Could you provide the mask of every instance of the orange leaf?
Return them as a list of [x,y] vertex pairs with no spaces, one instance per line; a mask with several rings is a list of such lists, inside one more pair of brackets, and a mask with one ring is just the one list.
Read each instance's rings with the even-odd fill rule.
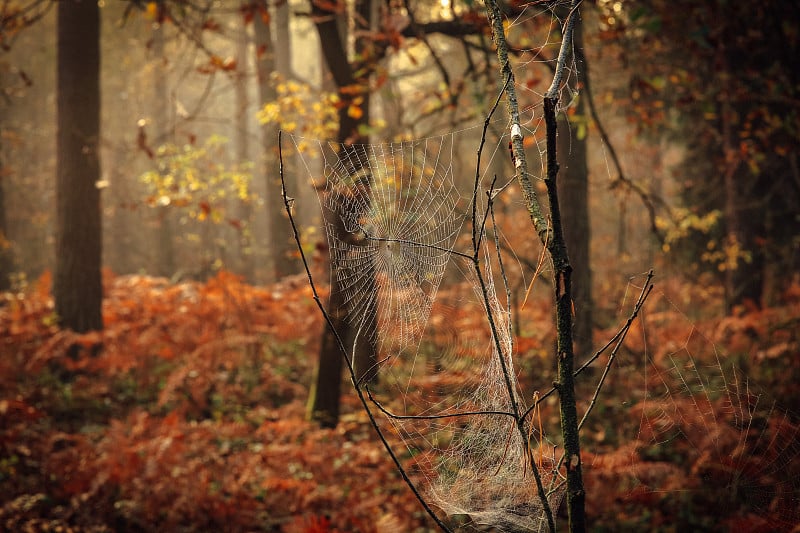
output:
[[356,95],[363,94],[366,89],[363,85],[357,83],[355,84],[343,86],[338,89],[339,93],[345,95]]
[[348,108],[347,112],[348,116],[356,120],[360,119],[363,115],[363,111],[361,107],[354,104],[351,104]]
[[172,347],[168,346],[163,346],[159,351],[159,356],[165,359],[171,359],[175,356],[175,352]]
[[92,331],[78,335],[76,339],[75,338],[76,343],[80,345],[85,348],[89,348],[93,347],[102,343],[102,334],[97,331]]

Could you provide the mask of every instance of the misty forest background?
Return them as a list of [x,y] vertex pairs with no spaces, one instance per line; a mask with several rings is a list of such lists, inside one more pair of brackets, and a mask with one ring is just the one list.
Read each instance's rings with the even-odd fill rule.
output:
[[[476,153],[483,123],[502,87],[484,5],[469,0],[241,1],[111,1],[100,2],[0,2],[0,377],[0,529],[12,531],[428,531],[433,526],[374,436],[342,372],[317,369],[335,357],[310,291],[280,194],[277,132],[350,144],[414,139],[454,132],[459,153]],[[559,116],[561,206],[573,272],[576,357],[583,361],[623,323],[645,272],[654,268],[656,289],[622,352],[615,384],[599,398],[601,416],[582,429],[589,523],[593,531],[791,531],[799,527],[798,403],[800,399],[800,74],[800,8],[791,2],[595,1],[582,3]],[[643,387],[642,358],[666,357],[678,345],[698,358],[717,353],[747,376],[753,392],[776,401],[790,437],[747,448],[751,493],[743,489],[724,501],[698,479],[717,444],[699,438],[706,428],[687,414],[680,420],[682,437],[656,451],[633,442],[647,433],[623,393]],[[496,204],[505,248],[517,266],[508,274],[515,317],[515,350],[522,384],[555,370],[549,266],[527,295],[542,250],[513,182]],[[567,5],[517,0],[502,4],[521,105],[533,117],[550,82]],[[303,169],[305,155],[292,152],[285,162],[300,238],[323,297],[328,295],[328,253],[317,194]],[[509,178],[514,175],[503,108],[487,132],[488,149],[501,151],[492,173]],[[650,468],[664,479],[661,492],[637,491],[627,472]],[[532,168],[538,168],[544,127],[525,132]],[[481,314],[453,308],[453,323],[481,329]],[[469,191],[475,168],[462,168],[453,178]],[[752,416],[749,426],[769,426],[772,414]],[[543,417],[557,419],[557,404],[545,404]],[[412,475],[414,456],[400,454]]]

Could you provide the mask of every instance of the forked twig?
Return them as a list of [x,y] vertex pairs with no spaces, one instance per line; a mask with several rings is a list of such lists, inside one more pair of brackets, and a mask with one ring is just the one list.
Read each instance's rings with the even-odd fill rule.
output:
[[[647,279],[633,308],[624,325],[599,349],[579,367],[575,370],[574,374],[575,378],[590,366],[604,353],[613,346],[613,354],[616,358],[616,352],[621,348],[622,344],[621,340],[625,338],[634,321],[638,316],[653,288],[651,281],[654,275],[652,269],[648,274]],[[547,392],[540,396],[536,402],[523,414],[523,418],[529,416],[537,406],[555,392],[556,388],[552,386]]]
[[[653,271],[649,270],[646,281],[632,312],[622,329],[620,334],[616,336],[614,347],[611,351],[607,362],[587,409],[578,425],[579,430],[582,428],[595,405],[600,392],[610,371],[612,365],[622,344],[623,344],[633,322],[653,289],[653,285],[651,281],[653,277]],[[600,355],[596,354],[590,361],[580,367],[578,371],[582,370]]]

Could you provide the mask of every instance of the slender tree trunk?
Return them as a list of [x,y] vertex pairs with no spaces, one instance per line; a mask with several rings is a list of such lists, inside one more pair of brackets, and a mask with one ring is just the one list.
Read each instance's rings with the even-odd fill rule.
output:
[[[291,228],[280,196],[280,180],[274,170],[277,166],[277,153],[278,125],[267,124],[262,127],[262,153],[260,159],[263,164],[261,170],[266,189],[265,201],[268,220],[270,279],[275,280],[301,271],[301,265],[296,258]],[[261,107],[277,98],[277,94],[271,77],[274,71],[286,76],[290,75],[290,61],[292,48],[288,17],[288,2],[275,7],[276,23],[276,34],[274,40],[269,23],[259,15],[255,18],[254,25],[257,61],[256,66],[258,79],[259,101]],[[284,175],[288,187],[293,188],[296,172],[292,171],[292,161],[288,158],[284,161],[285,169]],[[262,9],[268,9],[265,3]]]
[[[249,106],[247,73],[248,69],[248,55],[249,42],[247,25],[242,19],[242,25],[237,36],[237,66],[235,84],[235,103],[236,113],[234,142],[236,153],[236,164],[241,166],[250,159],[249,140]],[[249,199],[244,200],[238,199],[237,214],[240,224],[237,233],[238,250],[237,257],[241,273],[251,284],[254,280],[254,268],[252,244],[252,208]]]
[[58,3],[57,131],[57,170],[56,189],[57,205],[56,240],[56,261],[53,291],[56,311],[62,326],[80,332],[102,329],[101,230],[100,191],[96,185],[100,177],[99,145],[100,123],[100,93],[99,82],[100,60],[99,37],[100,23],[98,2],[85,0]]
[[[11,242],[8,233],[8,226],[5,205],[5,183],[3,177],[0,175],[0,291],[7,291],[10,287],[10,277],[13,267],[13,260]],[[0,168],[3,164],[0,160]]]
[[[155,66],[153,70],[154,82],[152,95],[155,138],[159,144],[172,138],[171,129],[170,97],[167,84],[167,70],[166,66],[164,24],[160,23],[153,27],[152,34],[152,49]],[[169,207],[158,207],[156,216],[158,225],[155,238],[156,246],[156,271],[160,276],[170,277],[175,273],[176,269],[172,212]]]
[[[132,228],[130,202],[134,202],[135,194],[130,190],[132,170],[128,159],[132,154],[141,155],[131,151],[130,143],[105,135],[108,141],[101,147],[100,154],[108,187],[103,191],[103,264],[119,275],[137,271],[133,264],[137,255]],[[127,98],[132,82],[130,70],[126,69],[111,76],[101,77],[101,92],[104,96],[102,104],[103,130],[109,132],[130,131],[129,115],[115,112],[131,102]],[[129,52],[128,48],[130,32],[122,31],[114,24],[123,17],[127,6],[122,1],[107,6],[101,10],[101,41],[104,47],[103,65],[120,64]]]
[[[11,284],[10,278],[13,267],[13,259],[11,242],[8,231],[8,224],[5,195],[5,190],[7,182],[4,176],[0,172],[0,291],[5,291],[9,289]],[[3,150],[2,137],[0,137],[0,169],[5,168],[5,154]],[[4,112],[0,119],[0,123],[6,123],[7,117]],[[6,80],[4,75],[0,75],[0,83],[5,84]]]
[[[558,155],[560,171],[558,185],[565,239],[572,268],[572,302],[574,310],[573,335],[576,354],[585,355],[592,349],[592,295],[590,261],[590,246],[591,230],[588,207],[588,176],[587,153],[588,122],[585,110],[585,98],[579,96],[573,116],[577,118],[577,123],[570,124],[565,115],[561,113],[558,128]],[[580,15],[576,15],[573,37],[573,48],[583,48],[583,35]],[[584,54],[576,54],[575,60],[578,73],[578,83],[582,85],[587,75]]]

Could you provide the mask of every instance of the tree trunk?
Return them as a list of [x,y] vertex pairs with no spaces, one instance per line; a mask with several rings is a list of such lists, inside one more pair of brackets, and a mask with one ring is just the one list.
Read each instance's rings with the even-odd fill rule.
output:
[[[164,48],[165,44],[164,27],[163,22],[153,26],[152,37],[153,60],[156,66],[153,70],[154,82],[152,95],[155,137],[158,145],[172,139],[171,129],[170,96],[168,91],[166,61]],[[158,207],[157,212],[156,259],[156,271],[160,276],[170,277],[176,272],[175,252],[174,247],[172,211],[169,207]]]
[[[575,107],[572,125],[562,113],[558,125],[558,145],[557,149],[560,171],[558,186],[564,234],[572,268],[572,302],[574,310],[573,327],[573,336],[576,355],[587,355],[592,345],[592,301],[590,259],[590,237],[591,231],[588,207],[588,176],[587,153],[588,120],[585,111],[585,98],[580,96]],[[573,36],[574,48],[583,49],[583,36],[581,18],[576,16]],[[576,54],[575,60],[579,85],[583,85],[587,74],[583,54]]]
[[[589,244],[591,236],[591,227],[589,223],[589,170],[586,162],[587,152],[586,141],[588,133],[588,122],[585,110],[585,98],[579,97],[574,112],[572,125],[562,113],[558,125],[558,154],[560,173],[558,183],[558,194],[561,201],[561,214],[564,227],[564,233],[572,269],[572,304],[574,311],[574,325],[572,330],[575,346],[575,353],[580,356],[589,354],[592,344],[592,282],[589,258]],[[580,15],[575,18],[574,39],[574,48],[583,48],[583,33]],[[578,72],[578,82],[581,86],[586,75],[586,69],[582,54],[576,54],[575,61]]]
[[764,256],[757,242],[758,235],[763,235],[763,227],[761,223],[764,214],[761,209],[755,209],[748,204],[759,204],[754,198],[758,196],[758,191],[750,191],[748,185],[752,182],[752,178],[746,175],[749,171],[742,163],[728,170],[725,177],[725,222],[727,230],[727,244],[729,252],[738,254],[734,267],[729,266],[726,272],[725,288],[727,312],[729,312],[736,306],[747,303],[757,306],[762,305],[762,298],[764,263]]
[[56,233],[56,260],[53,291],[56,311],[62,326],[80,332],[102,329],[101,234],[101,216],[100,191],[96,185],[100,176],[100,165],[98,152],[100,127],[100,100],[99,77],[100,61],[99,38],[100,20],[97,2],[85,0],[58,3],[57,132],[57,173],[56,186],[57,208]]
[[[247,25],[242,17],[242,24],[237,36],[237,64],[235,84],[235,103],[236,113],[234,142],[236,154],[236,165],[241,166],[249,160],[249,107],[247,70],[249,41]],[[237,214],[240,224],[237,230],[237,258],[241,274],[251,284],[254,280],[254,269],[252,243],[252,210],[249,198],[245,200],[238,199]]]
[[[291,228],[280,195],[280,178],[274,170],[277,166],[277,142],[279,125],[267,124],[262,127],[262,152],[260,160],[263,161],[262,172],[266,187],[265,203],[268,219],[270,278],[274,280],[300,272],[301,265],[294,256],[294,246]],[[256,65],[260,107],[278,98],[271,76],[276,71],[288,76],[290,70],[291,44],[288,28],[288,2],[275,7],[278,31],[273,41],[269,23],[260,16],[255,16],[254,25],[257,58]],[[292,170],[292,162],[288,159],[284,161],[286,169],[284,175],[288,187],[292,189],[295,182],[295,174]],[[262,9],[267,9],[265,4]]]
[[[364,290],[373,295],[365,300],[365,305],[363,309],[364,316],[359,318],[363,321],[361,331],[358,335],[353,331],[354,355],[353,362],[357,379],[375,384],[378,378],[377,367],[377,333],[376,328],[378,311],[375,279],[372,275],[367,281]],[[340,119],[339,142],[344,142],[348,139],[357,139],[357,142],[369,142],[369,137],[362,134],[359,128],[364,125],[369,125],[370,117],[370,91],[366,86],[362,96],[364,101],[360,104],[363,114],[358,118],[352,118],[344,109],[340,110]],[[356,0],[356,19],[367,24],[362,30],[370,31],[374,28],[373,0]],[[372,39],[366,36],[358,36],[355,41],[356,55],[360,61],[368,64],[373,60]],[[352,120],[344,121],[345,127],[341,127],[343,114]],[[357,80],[366,85],[369,79]],[[370,178],[369,184],[373,183]]]
[[[318,368],[309,400],[309,417],[325,426],[332,427],[338,423],[341,372],[343,356],[351,357],[357,381],[372,381],[377,378],[376,361],[377,332],[373,330],[359,332],[357,340],[353,325],[347,321],[343,295],[335,270],[331,276],[330,297],[328,311],[333,321],[334,329],[326,327],[322,339]],[[324,57],[337,88],[350,87],[362,80],[355,80],[352,67],[348,60],[344,42],[336,18],[316,4],[312,4]],[[364,114],[356,119],[347,112],[354,95],[347,93],[341,93],[342,103],[338,113],[339,125],[337,137],[341,150],[354,150],[353,145],[369,141],[359,132],[359,126],[369,122],[369,91],[363,91],[361,106]],[[338,240],[348,241],[336,211],[325,214]],[[371,0],[362,0],[355,6],[361,20],[371,21]],[[367,298],[370,307],[360,310],[366,314],[377,313],[375,298]],[[344,343],[347,354],[342,354],[336,339],[336,333]],[[360,39],[356,46],[361,52],[365,43]],[[366,320],[365,324],[374,328],[376,320]],[[363,290],[375,291],[374,281]],[[355,156],[353,162],[365,163],[362,158]]]
[[2,175],[0,177],[0,291],[7,291],[10,287],[10,277],[13,267],[13,260],[11,244],[8,233],[8,228],[5,205],[4,189],[5,185]]
[[[726,245],[727,253],[736,257],[727,265],[725,281],[726,311],[730,312],[736,306],[747,303],[760,306],[762,302],[763,278],[764,265],[763,254],[757,243],[757,238],[763,235],[764,205],[758,200],[764,197],[753,183],[753,178],[748,175],[749,170],[738,154],[738,144],[734,136],[734,125],[739,122],[738,111],[729,102],[735,90],[726,83],[721,94],[722,145],[724,157],[724,190],[725,200],[724,209],[726,232]],[[720,47],[718,58],[725,71],[730,71],[730,65],[726,58],[724,49]]]

